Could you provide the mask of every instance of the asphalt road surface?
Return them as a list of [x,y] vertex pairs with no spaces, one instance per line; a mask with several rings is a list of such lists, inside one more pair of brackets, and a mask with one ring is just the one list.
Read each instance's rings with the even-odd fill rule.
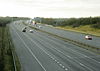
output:
[[31,33],[29,32],[30,28],[28,26],[27,31],[28,32],[22,32],[22,28],[26,26],[22,24],[12,24],[14,23],[10,24],[10,29],[11,37],[12,37],[16,52],[19,58],[21,65],[22,71],[100,71],[100,55],[98,55],[92,52],[79,47],[70,43],[65,42],[62,40],[55,38],[54,37],[49,35],[45,33],[34,30],[33,31],[35,32]]
[[40,25],[43,27],[39,28],[39,29],[52,33],[60,36],[63,37],[70,39],[75,40],[79,42],[81,42],[92,46],[100,48],[100,37],[92,36],[93,38],[92,42],[91,40],[86,40],[85,37],[87,35],[83,34],[74,32],[68,31],[63,30],[51,27],[51,26],[39,24]]

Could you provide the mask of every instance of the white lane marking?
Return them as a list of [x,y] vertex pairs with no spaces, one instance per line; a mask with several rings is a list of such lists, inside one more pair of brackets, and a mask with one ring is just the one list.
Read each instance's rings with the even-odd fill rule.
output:
[[54,61],[57,62],[57,60]]
[[[73,58],[68,55],[66,55],[61,51],[53,47],[52,48],[54,49],[66,56],[72,59]],[[90,70],[90,71],[94,71],[92,69],[84,65],[84,67]],[[79,64],[79,61],[75,60],[78,64]],[[49,45],[48,42],[47,44]],[[86,55],[86,57],[87,57],[87,56]],[[66,70],[67,70],[67,69],[66,68]]]
[[26,45],[24,41],[16,31],[15,31],[17,35],[18,35],[20,39],[24,44],[25,46],[29,51],[32,55],[37,61],[43,69],[45,71],[46,71],[46,70],[41,63],[33,53],[30,48]]
[[[93,70],[85,66],[83,66],[92,71],[93,71]],[[65,55],[65,54],[59,50],[55,48],[55,49],[59,51]],[[78,64],[79,62],[75,60]],[[71,57],[66,55],[68,57],[73,58]],[[68,70],[67,67],[66,70]]]
[[92,58],[87,56],[87,58],[88,58],[98,63],[100,63],[100,62]]
[[[89,56],[85,56],[83,57],[87,57]],[[71,56],[66,56],[69,57]],[[78,53],[79,53],[79,52],[78,51]],[[81,53],[80,52],[80,54],[81,54]]]
[[80,63],[80,65],[85,66],[84,64]]
[[65,68],[63,65],[62,68]]
[[71,56],[67,55],[67,57],[72,58]]
[[[68,55],[66,55],[61,51],[53,47],[51,48],[53,48],[59,52],[72,59],[73,58]],[[77,52],[77,53],[89,58],[91,57],[89,57],[84,54]],[[90,70],[93,71],[92,69],[84,65],[84,67],[85,67]],[[78,64],[79,62],[75,60]],[[97,61],[95,60],[91,58],[92,60]],[[76,52],[75,50],[74,52]],[[48,45],[49,45],[49,44],[48,43]],[[73,51],[73,50],[72,49],[72,51]]]
[[[51,58],[56,62],[61,63],[56,60],[54,59],[56,58],[54,58],[44,50],[38,46],[36,42],[35,42],[29,37],[27,36],[29,35],[23,34],[34,43],[44,52]],[[62,64],[59,64],[63,69],[64,67]],[[24,41],[23,41],[26,46],[27,46]],[[66,67],[65,70],[68,70]],[[28,49],[32,52],[29,48]],[[68,57],[70,57],[69,55]],[[17,32],[16,31],[16,33],[17,33]]]
[[56,59],[52,57],[53,61],[54,60]]
[[65,68],[66,71],[69,69]]
[[83,55],[85,57],[90,59],[96,62],[96,63],[100,63],[100,62],[84,54],[80,54]]
[[100,63],[98,61],[86,55],[75,51],[69,48],[67,49],[69,49],[76,53],[81,55],[94,61],[97,63]]
[[[23,34],[34,43],[35,43],[36,47],[37,45],[38,47],[39,48],[51,58],[52,57],[54,61],[58,62],[56,61],[58,60],[54,60],[56,59],[54,58],[44,50],[38,46],[39,45],[35,42],[29,37],[27,36],[29,35]],[[66,70],[68,70],[67,67]]]
[[[73,50],[74,49],[69,48],[68,49],[72,50],[72,51],[82,55],[85,57],[86,57],[98,63],[100,63],[100,62],[86,55]],[[58,43],[53,40],[49,39],[56,44],[60,45]],[[73,57],[66,55],[70,58],[71,58]],[[46,39],[48,39],[47,37]]]
[[58,64],[60,63],[58,62],[57,62]]
[[90,68],[86,66],[82,63],[80,63],[80,65],[86,68],[91,71],[95,71]]
[[52,59],[53,59],[53,57],[49,57]]
[[85,55],[84,55],[84,57],[89,57]]
[[[13,33],[14,31],[13,29],[10,24],[10,29],[11,27],[10,32]],[[21,67],[21,71],[24,71],[23,67],[22,69]],[[22,68],[22,62],[20,63],[21,65]],[[19,60],[21,61],[20,58]]]
[[[59,52],[60,52],[66,56],[68,57],[68,56],[64,54],[64,53],[59,50],[55,48],[53,49],[55,49]],[[91,71],[94,71],[88,67],[84,65],[84,67],[85,67]],[[79,62],[75,60],[78,64]],[[82,64],[82,66],[83,66],[83,65]]]
[[58,65],[62,66],[64,65],[60,64]]

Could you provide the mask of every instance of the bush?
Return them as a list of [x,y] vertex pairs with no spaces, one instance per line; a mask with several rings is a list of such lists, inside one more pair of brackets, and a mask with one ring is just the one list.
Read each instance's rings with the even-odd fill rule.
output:
[[76,23],[72,25],[72,28],[75,28],[80,26],[80,24]]
[[91,25],[91,27],[96,29],[100,29],[100,23],[95,24]]

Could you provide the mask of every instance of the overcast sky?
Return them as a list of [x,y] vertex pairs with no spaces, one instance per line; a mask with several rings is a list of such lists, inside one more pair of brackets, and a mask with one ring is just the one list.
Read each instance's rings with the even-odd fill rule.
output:
[[49,17],[60,18],[65,17],[63,18],[76,17],[83,17],[96,16],[100,16],[100,0],[0,0],[0,16],[12,16],[27,17],[32,17],[30,18],[37,17]]

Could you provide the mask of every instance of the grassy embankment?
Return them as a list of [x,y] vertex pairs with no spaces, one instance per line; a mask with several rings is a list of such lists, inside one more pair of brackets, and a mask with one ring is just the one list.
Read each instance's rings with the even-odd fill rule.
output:
[[[0,27],[0,71],[15,71],[15,69],[14,65],[12,52],[13,48],[13,46],[10,41],[9,39],[10,35],[9,37],[9,32],[8,27]],[[17,71],[20,71],[20,67],[18,67],[19,63],[17,58],[15,58],[16,65]]]
[[55,27],[58,28],[71,31],[78,32],[82,33],[87,34],[98,36],[100,37],[100,29],[91,28],[90,26],[92,25],[84,25],[86,26],[82,26],[74,28],[71,26],[59,27]]

